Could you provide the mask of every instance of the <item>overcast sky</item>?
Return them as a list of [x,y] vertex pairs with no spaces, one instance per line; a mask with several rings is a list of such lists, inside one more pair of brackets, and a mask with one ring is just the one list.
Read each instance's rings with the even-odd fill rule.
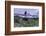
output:
[[24,13],[26,10],[28,14],[29,13],[33,15],[35,15],[40,12],[39,11],[38,9],[28,9],[18,8],[14,8],[14,13],[17,14],[24,14]]

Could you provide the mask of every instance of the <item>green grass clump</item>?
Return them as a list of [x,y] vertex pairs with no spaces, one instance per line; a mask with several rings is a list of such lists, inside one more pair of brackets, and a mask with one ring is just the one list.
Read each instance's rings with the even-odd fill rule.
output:
[[16,17],[14,19],[14,23],[15,25],[13,26],[18,27],[32,27],[39,26],[39,20],[36,18],[37,19],[31,18],[26,21],[22,19],[24,18]]

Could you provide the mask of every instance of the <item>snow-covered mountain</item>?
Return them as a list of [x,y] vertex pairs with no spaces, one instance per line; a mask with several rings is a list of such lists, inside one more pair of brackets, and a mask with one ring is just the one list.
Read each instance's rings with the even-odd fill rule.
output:
[[[18,8],[20,9],[16,8],[14,10],[14,16],[18,16],[24,18],[38,18],[39,17],[39,13],[38,9],[24,9],[20,8],[22,9]],[[27,14],[26,15],[24,14],[26,10]]]

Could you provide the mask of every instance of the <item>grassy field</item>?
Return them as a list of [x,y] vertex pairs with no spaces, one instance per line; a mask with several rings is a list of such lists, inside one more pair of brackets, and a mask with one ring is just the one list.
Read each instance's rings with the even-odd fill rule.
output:
[[18,17],[14,17],[14,27],[35,27],[39,26],[39,22],[38,18],[31,18],[26,21],[22,19],[24,18]]

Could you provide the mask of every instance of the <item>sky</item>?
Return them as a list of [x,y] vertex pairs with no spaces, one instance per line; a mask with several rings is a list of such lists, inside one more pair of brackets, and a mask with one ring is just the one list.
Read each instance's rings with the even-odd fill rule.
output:
[[24,13],[26,10],[28,14],[29,13],[33,15],[35,15],[40,12],[39,11],[38,9],[28,9],[18,8],[14,8],[14,13],[17,14],[24,14]]

